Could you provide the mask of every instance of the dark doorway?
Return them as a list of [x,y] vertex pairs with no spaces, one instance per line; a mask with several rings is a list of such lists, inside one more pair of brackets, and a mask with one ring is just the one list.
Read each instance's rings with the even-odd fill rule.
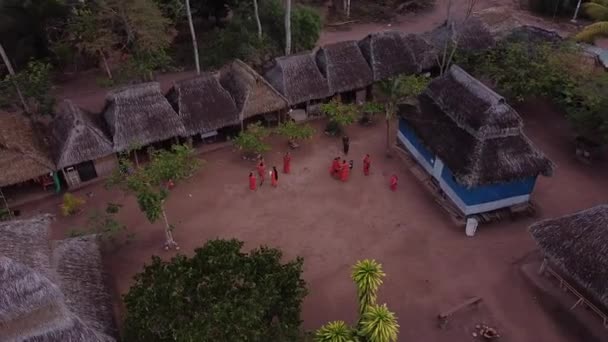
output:
[[76,165],[76,169],[78,173],[81,182],[84,182],[97,178],[97,175],[94,163],[93,161],[87,161]]

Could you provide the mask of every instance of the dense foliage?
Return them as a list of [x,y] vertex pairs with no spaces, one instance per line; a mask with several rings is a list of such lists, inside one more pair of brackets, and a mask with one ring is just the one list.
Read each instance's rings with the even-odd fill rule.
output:
[[326,115],[329,121],[326,130],[327,133],[334,135],[340,134],[345,126],[349,125],[356,121],[358,113],[358,108],[356,105],[343,103],[336,99],[334,99],[330,102],[320,106],[321,111]]
[[125,322],[125,340],[153,342],[170,341],[295,341],[299,333],[301,303],[307,292],[302,276],[303,260],[299,258],[283,263],[281,250],[262,246],[247,253],[242,252],[243,242],[235,240],[212,240],[196,250],[192,257],[178,255],[168,262],[156,257],[135,278],[135,282],[124,299],[127,311]]
[[54,102],[54,100],[50,93],[51,87],[51,65],[45,61],[41,60],[32,60],[20,71],[11,79],[9,75],[0,80],[0,108],[13,107],[19,107],[21,104],[15,85],[18,86],[31,113],[44,114],[50,113]]
[[306,123],[302,124],[299,124],[292,120],[287,120],[280,125],[277,129],[277,133],[283,136],[292,141],[299,140],[310,139],[314,135],[315,131],[313,127]]
[[605,109],[608,98],[608,78],[604,75],[595,71],[591,65],[585,63],[576,48],[567,44],[544,44],[504,43],[496,48],[480,55],[459,56],[459,63],[473,73],[490,80],[494,83],[498,91],[517,101],[522,101],[527,98],[538,97],[548,98],[563,109],[567,117],[582,135],[597,142],[608,141],[608,113]]
[[608,36],[608,0],[591,0],[582,5],[585,14],[594,21],[594,23],[585,27],[582,31],[577,34],[576,38],[581,41],[592,42],[597,38],[601,36]]
[[269,150],[270,150],[270,145],[265,142],[265,139],[269,136],[271,132],[267,128],[263,127],[260,123],[255,123],[248,126],[246,130],[241,131],[238,136],[234,138],[233,142],[235,146],[246,154],[260,154]]

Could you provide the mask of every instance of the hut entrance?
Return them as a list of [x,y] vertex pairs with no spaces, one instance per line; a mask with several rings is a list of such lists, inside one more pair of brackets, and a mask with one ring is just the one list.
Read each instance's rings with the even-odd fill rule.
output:
[[98,177],[94,162],[92,161],[87,161],[64,169],[65,180],[69,187],[74,187],[80,185],[81,183],[89,181]]

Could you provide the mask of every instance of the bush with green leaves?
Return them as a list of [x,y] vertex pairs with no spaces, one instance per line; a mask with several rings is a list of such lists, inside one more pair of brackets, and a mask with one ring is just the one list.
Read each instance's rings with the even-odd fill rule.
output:
[[285,137],[291,141],[303,140],[312,138],[315,132],[314,128],[307,123],[299,124],[292,120],[287,120],[280,125],[276,130],[277,133]]
[[50,91],[52,86],[51,79],[52,65],[44,60],[31,60],[24,69],[16,73],[13,79],[8,75],[0,81],[0,107],[21,107],[15,84],[19,87],[24,98],[28,105],[30,112],[37,114],[51,114],[54,102],[54,98],[51,96]]
[[302,277],[303,259],[299,258],[284,263],[281,250],[262,246],[247,253],[242,251],[243,242],[236,240],[210,240],[201,248],[197,248],[191,258],[180,254],[167,262],[153,256],[151,264],[146,265],[143,271],[135,276],[135,283],[124,297],[126,309],[124,336],[126,341],[248,341],[252,342],[283,341],[296,341],[300,334],[300,314],[302,301],[307,292],[305,283]]
[[321,111],[326,115],[329,121],[326,130],[327,133],[334,135],[340,134],[345,126],[352,124],[358,118],[358,108],[356,105],[343,103],[336,99],[320,106]]
[[270,150],[270,145],[265,142],[265,139],[270,135],[270,131],[259,123],[255,123],[249,125],[246,130],[240,132],[237,137],[233,138],[233,143],[238,149],[242,151],[246,154],[260,154],[266,152]]

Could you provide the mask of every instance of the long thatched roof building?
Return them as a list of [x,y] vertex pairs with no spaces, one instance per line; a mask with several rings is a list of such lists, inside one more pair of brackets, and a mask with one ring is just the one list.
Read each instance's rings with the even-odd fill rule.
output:
[[21,115],[15,114],[3,113],[0,116],[0,187],[19,183],[27,181],[49,173],[55,170],[55,166],[50,157],[48,149],[41,139],[41,135],[36,130],[32,122]]
[[103,278],[100,252],[94,236],[69,239],[53,243],[48,240],[48,231],[51,217],[47,215],[30,219],[5,222],[0,223],[0,335],[4,341],[34,341],[47,342],[70,341],[113,342],[116,332],[109,293]]
[[373,83],[373,77],[372,72],[363,55],[360,50],[356,41],[344,41],[336,43],[325,45],[319,48],[315,52],[315,57],[320,70],[328,81],[330,92],[333,94],[341,93],[365,88]]
[[273,87],[286,97],[290,105],[294,105],[304,103],[308,101],[323,99],[332,95],[330,91],[328,83],[321,73],[316,64],[314,56],[309,52],[275,58],[274,66],[265,72],[264,76]]
[[595,302],[602,305],[608,310],[608,205],[604,204],[563,217],[541,221],[532,225],[529,229],[532,236],[545,256],[550,262],[552,266],[557,267],[562,274],[574,281],[575,285]]
[[359,46],[372,71],[374,81],[380,81],[402,74],[412,74],[421,72],[421,68],[417,63],[415,57],[406,44],[404,37],[401,33],[394,31],[384,31],[386,32],[375,33],[371,34],[359,41]]
[[165,140],[179,136],[185,136],[186,132],[182,122],[161,91],[159,83],[155,82],[150,82],[123,87],[109,92],[106,98],[106,105],[103,113],[113,141],[115,152],[124,151],[136,146],[141,146]]
[[177,112],[184,125],[187,135],[192,135],[214,131],[220,128],[238,124],[239,120],[237,107],[233,99],[226,89],[223,88],[219,81],[219,75],[215,73],[205,73],[198,76],[185,80],[177,81],[167,95],[169,101]]
[[236,104],[240,118],[244,119],[261,114],[275,112],[288,108],[288,100],[276,90],[273,86],[254,70],[242,61],[237,59],[222,68],[220,72],[220,84],[230,93]]
[[83,162],[92,160],[114,154],[112,142],[107,134],[102,118],[83,111],[79,108],[70,100],[65,100],[59,105],[59,110],[50,126],[50,130],[52,141],[52,150],[54,159],[58,168],[62,168]]
[[550,175],[554,165],[538,150],[532,144],[522,131],[523,123],[516,111],[506,103],[502,97],[468,74],[458,66],[452,66],[448,73],[440,78],[433,80],[419,98],[421,111],[401,111],[400,138],[418,159],[421,164],[443,184],[445,190],[459,206],[465,214],[480,212],[522,202],[528,201],[538,175]]

